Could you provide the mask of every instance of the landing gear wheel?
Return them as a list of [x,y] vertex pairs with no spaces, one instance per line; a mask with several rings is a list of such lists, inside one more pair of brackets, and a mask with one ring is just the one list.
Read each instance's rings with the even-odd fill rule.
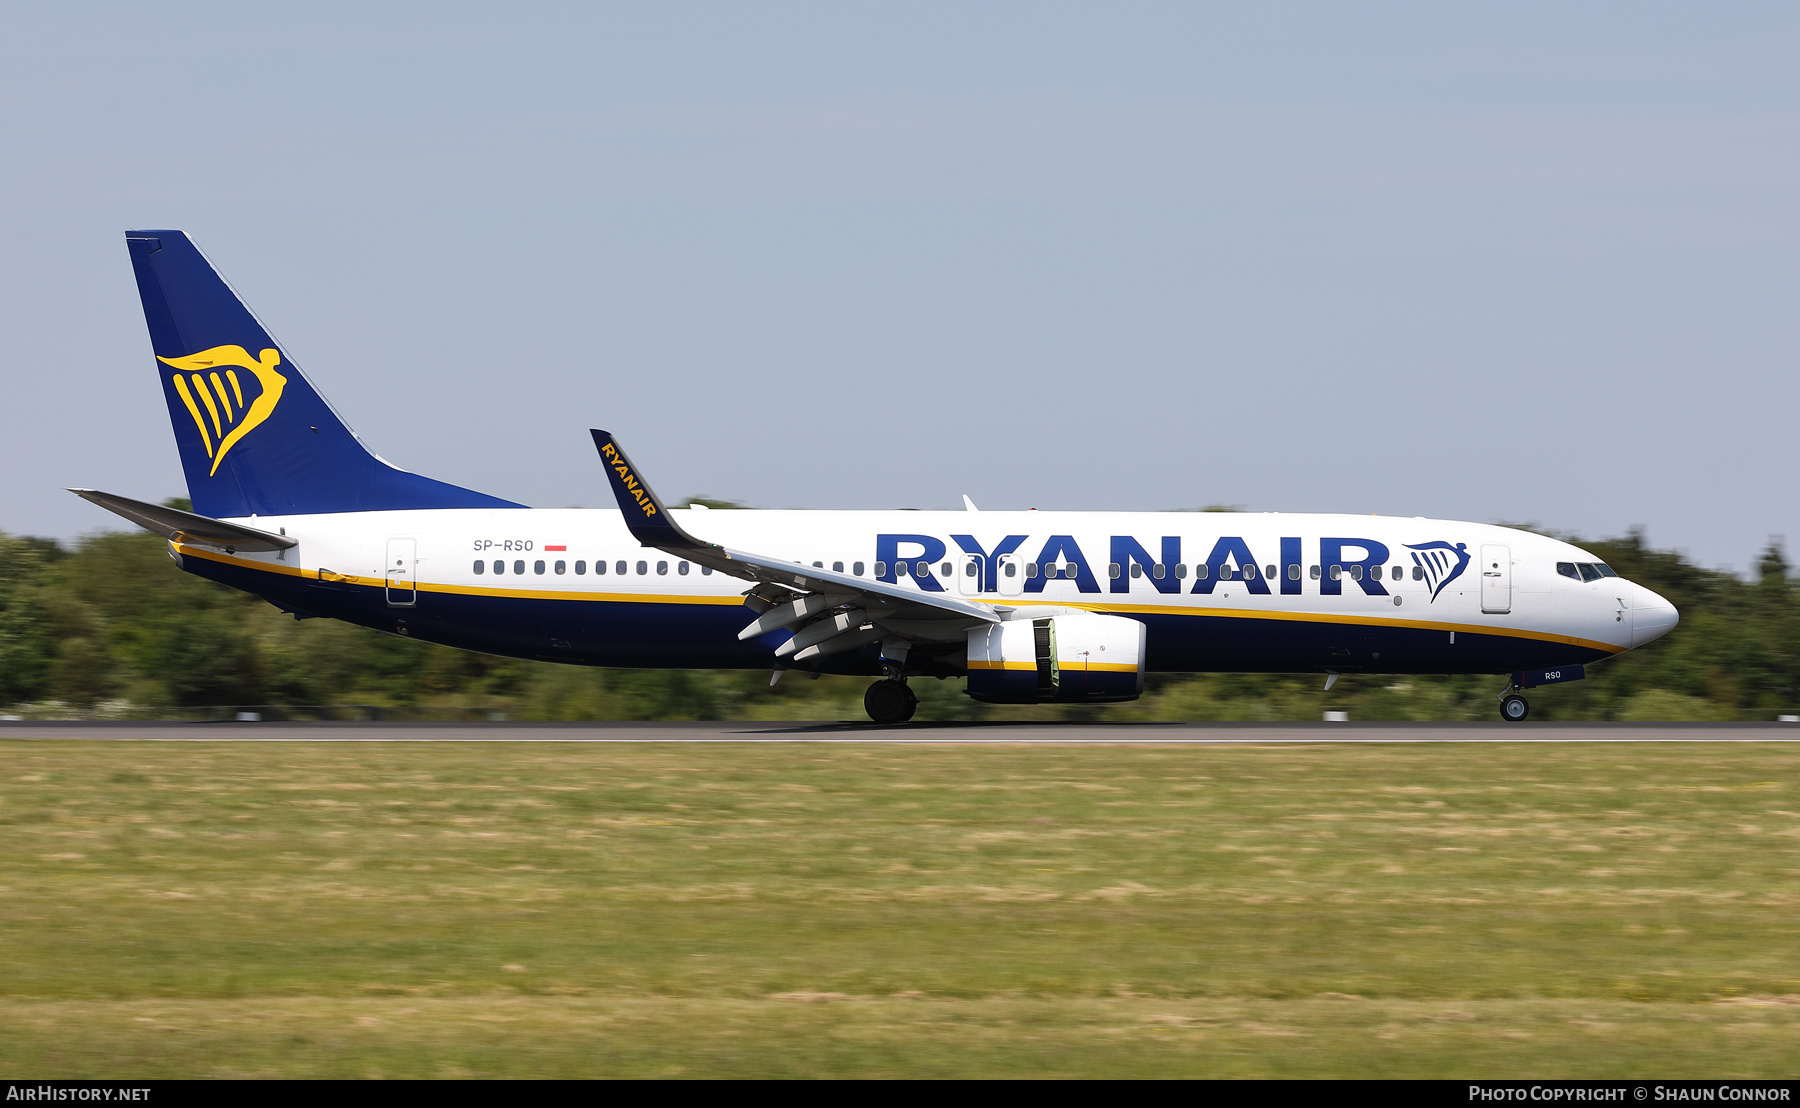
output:
[[1527,718],[1529,711],[1529,707],[1525,698],[1515,694],[1502,697],[1500,706],[1501,717],[1508,722],[1518,722]]
[[901,680],[885,679],[871,685],[865,693],[865,710],[873,722],[882,725],[898,724],[910,719],[917,706],[916,698]]

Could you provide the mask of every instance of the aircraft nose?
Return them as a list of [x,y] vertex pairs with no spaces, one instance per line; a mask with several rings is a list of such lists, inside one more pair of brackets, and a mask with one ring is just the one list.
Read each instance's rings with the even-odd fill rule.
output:
[[1640,587],[1633,603],[1633,631],[1630,645],[1635,648],[1646,644],[1666,634],[1675,628],[1679,621],[1679,612],[1669,601],[1650,590]]

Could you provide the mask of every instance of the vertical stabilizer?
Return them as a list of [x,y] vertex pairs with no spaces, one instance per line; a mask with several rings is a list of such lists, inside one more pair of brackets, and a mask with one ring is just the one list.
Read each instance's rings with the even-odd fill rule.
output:
[[365,448],[182,231],[127,231],[127,239],[161,381],[195,512],[213,518],[424,508],[520,507],[514,503],[400,470],[377,458]]

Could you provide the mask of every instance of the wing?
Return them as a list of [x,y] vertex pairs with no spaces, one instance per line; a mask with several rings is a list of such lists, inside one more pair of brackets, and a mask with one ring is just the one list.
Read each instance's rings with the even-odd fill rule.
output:
[[756,585],[747,592],[746,605],[759,615],[738,636],[743,640],[787,627],[798,628],[794,637],[776,650],[776,657],[801,662],[882,641],[884,658],[903,659],[912,642],[961,642],[970,628],[1002,620],[991,606],[728,548],[696,538],[675,521],[609,432],[591,431],[628,529],[642,543]]

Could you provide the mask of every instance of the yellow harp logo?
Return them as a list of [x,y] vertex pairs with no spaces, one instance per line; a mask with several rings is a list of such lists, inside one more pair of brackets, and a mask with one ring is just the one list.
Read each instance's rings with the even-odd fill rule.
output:
[[[255,360],[242,345],[223,345],[182,357],[157,359],[177,370],[171,381],[197,426],[212,464],[210,475],[215,475],[227,452],[273,412],[288,379],[273,368],[281,361],[278,350],[265,348]],[[247,403],[237,368],[248,370],[261,388]]]

